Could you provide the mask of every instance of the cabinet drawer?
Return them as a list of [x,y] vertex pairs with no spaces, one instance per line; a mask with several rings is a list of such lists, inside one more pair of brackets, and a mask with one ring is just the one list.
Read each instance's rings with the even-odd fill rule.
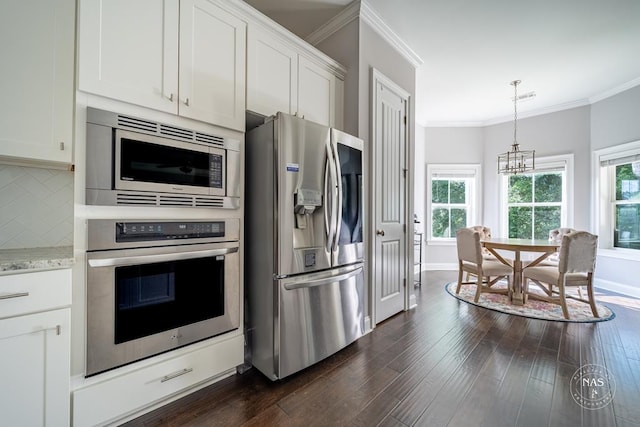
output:
[[59,269],[46,271],[0,276],[0,318],[3,318],[53,309],[71,305],[71,269]]
[[101,425],[114,422],[141,411],[148,407],[162,402],[162,401],[238,366],[243,363],[243,336],[240,335],[154,365],[78,389],[73,394],[73,424],[77,426]]

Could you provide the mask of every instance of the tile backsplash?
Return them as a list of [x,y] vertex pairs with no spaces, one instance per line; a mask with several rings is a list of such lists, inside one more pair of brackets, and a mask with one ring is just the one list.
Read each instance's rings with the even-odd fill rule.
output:
[[0,164],[0,249],[69,246],[73,244],[73,172],[67,171],[8,165]]

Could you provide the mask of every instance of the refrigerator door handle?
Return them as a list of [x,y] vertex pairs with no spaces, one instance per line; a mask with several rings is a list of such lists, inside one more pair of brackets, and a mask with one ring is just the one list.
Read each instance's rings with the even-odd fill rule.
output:
[[328,157],[325,165],[324,188],[324,207],[323,205],[324,213],[325,231],[327,238],[327,250],[329,250],[331,246],[332,232],[330,221],[329,205],[331,204],[329,193],[329,167],[330,169],[329,161]]
[[342,177],[340,164],[339,157],[337,149],[337,142],[333,143],[332,141],[331,146],[334,154],[333,158],[336,172],[337,202],[337,206],[336,213],[334,220],[335,226],[335,236],[332,249],[332,252],[336,252],[338,247],[340,232],[341,234],[342,212],[342,200],[343,196],[342,181]]
[[336,239],[336,225],[335,216],[337,193],[336,189],[337,187],[336,183],[337,181],[334,157],[330,142],[326,145],[327,157],[327,162],[325,170],[325,197],[326,201],[325,206],[325,226],[327,230],[327,249],[329,252],[333,251],[334,243]]
[[335,276],[324,278],[312,280],[301,280],[300,282],[296,282],[284,285],[284,290],[292,290],[310,288],[325,285],[330,283],[343,281],[355,276],[359,274],[363,271],[363,267],[358,267],[356,269],[346,273]]

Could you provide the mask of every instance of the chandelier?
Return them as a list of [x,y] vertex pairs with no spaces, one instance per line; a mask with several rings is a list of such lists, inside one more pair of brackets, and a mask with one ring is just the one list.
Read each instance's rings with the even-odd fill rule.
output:
[[519,149],[519,145],[517,141],[517,86],[522,82],[519,80],[515,80],[510,83],[514,88],[514,134],[513,143],[511,146],[511,151],[498,155],[498,173],[501,174],[511,175],[531,171],[535,169],[535,150],[523,151]]

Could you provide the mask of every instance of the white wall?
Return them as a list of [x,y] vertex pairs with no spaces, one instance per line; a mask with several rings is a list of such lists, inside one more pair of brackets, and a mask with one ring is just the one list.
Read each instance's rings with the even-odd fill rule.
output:
[[[574,153],[574,218],[569,218],[568,223],[562,225],[586,230],[590,230],[590,165],[589,106],[585,106],[524,119],[518,119],[518,141],[522,150],[535,149],[537,157],[541,157]],[[494,235],[498,235],[500,222],[499,177],[497,173],[497,155],[510,149],[513,141],[513,121],[484,127],[484,158],[483,162],[484,176],[484,224],[492,228]]]
[[[422,230],[426,232],[426,210],[427,198],[430,190],[426,188],[426,164],[483,164],[484,142],[483,128],[475,127],[453,128],[424,128],[417,125],[416,138],[416,159],[421,159],[416,167],[416,198],[415,202],[416,208],[416,213],[421,212],[419,216]],[[457,257],[455,244],[428,244],[424,235],[423,248],[423,263],[428,264],[422,269],[430,269],[457,268]],[[421,157],[418,156],[419,148],[425,154]],[[481,208],[479,222],[483,221]],[[422,176],[417,175],[422,168]]]
[[[591,151],[634,141],[640,140],[640,85],[633,88],[619,94],[595,103],[591,107],[590,135],[591,139]],[[636,274],[640,269],[640,256],[635,260],[615,258],[608,255],[599,254],[597,261],[595,276],[597,285],[621,292],[635,295],[640,297],[640,283],[638,283]]]

